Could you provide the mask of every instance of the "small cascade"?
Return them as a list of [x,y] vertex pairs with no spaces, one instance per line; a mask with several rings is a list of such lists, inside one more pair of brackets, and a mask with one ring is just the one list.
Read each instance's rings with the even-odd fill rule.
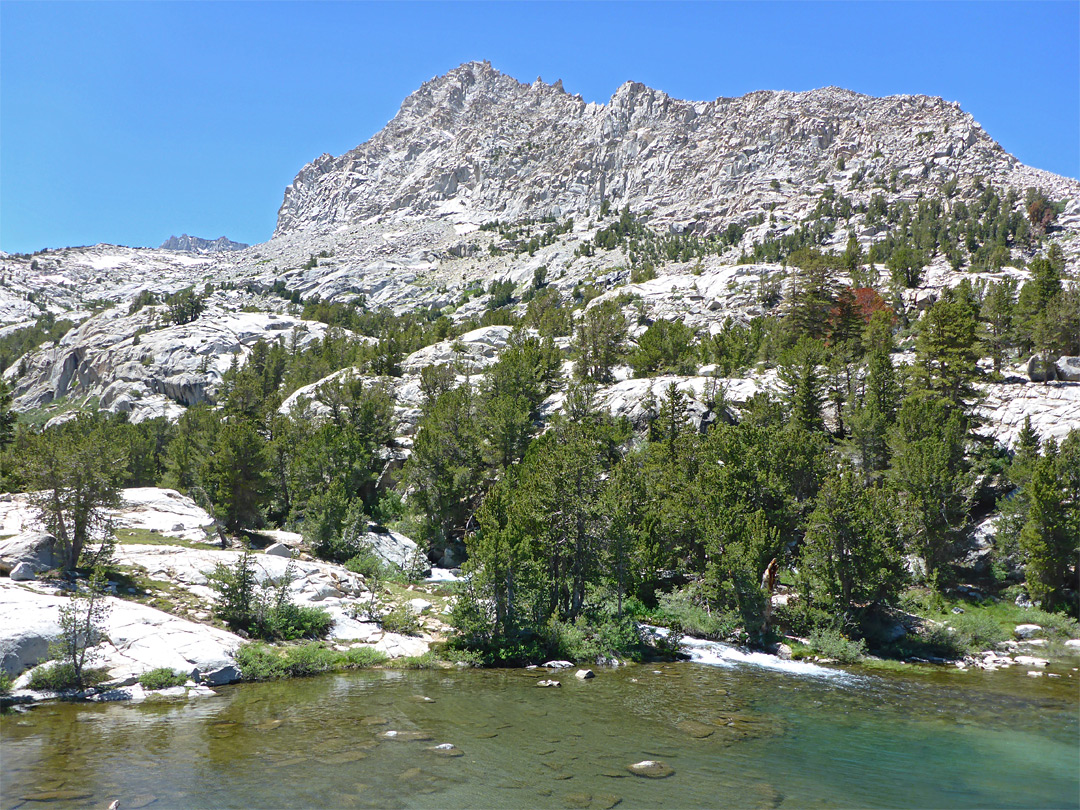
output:
[[[730,644],[684,636],[680,643],[681,650],[688,655],[693,662],[705,665],[726,668],[733,668],[737,666],[750,666],[779,671],[794,675],[824,678],[840,681],[858,681],[858,677],[842,670],[830,668],[811,663],[784,659],[767,653],[747,650]],[[658,636],[665,637],[669,634],[667,628],[656,627],[646,627],[649,631]]]

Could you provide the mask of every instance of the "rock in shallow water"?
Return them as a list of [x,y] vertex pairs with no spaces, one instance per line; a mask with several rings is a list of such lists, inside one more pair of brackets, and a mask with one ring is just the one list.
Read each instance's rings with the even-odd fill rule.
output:
[[674,769],[662,761],[654,760],[644,760],[627,766],[627,769],[634,775],[647,778],[665,778],[674,774]]

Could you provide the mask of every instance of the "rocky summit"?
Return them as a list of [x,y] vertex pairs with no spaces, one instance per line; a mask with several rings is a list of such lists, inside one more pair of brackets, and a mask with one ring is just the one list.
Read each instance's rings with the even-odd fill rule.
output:
[[1058,197],[1077,194],[1077,183],[1026,167],[1005,152],[958,103],[912,94],[877,99],[834,87],[801,93],[764,91],[706,102],[682,101],[633,81],[625,82],[604,106],[565,92],[561,82],[524,84],[484,63],[469,63],[427,83],[406,99],[396,117],[370,141],[337,158],[324,154],[302,169],[284,195],[275,236],[308,229],[322,231],[395,213],[513,221],[527,217],[587,217],[603,204],[651,212],[655,224],[704,234],[765,211],[790,220],[825,183],[844,184],[872,172],[902,176],[907,196],[930,192],[951,180],[976,177],[1020,188],[1039,186]]

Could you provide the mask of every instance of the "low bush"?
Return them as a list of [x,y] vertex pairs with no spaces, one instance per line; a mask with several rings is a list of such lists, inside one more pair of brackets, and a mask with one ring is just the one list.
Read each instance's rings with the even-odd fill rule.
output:
[[287,677],[287,671],[283,651],[258,642],[252,642],[239,647],[235,654],[235,660],[241,672],[241,678],[245,681],[260,681],[275,680]]
[[373,648],[361,647],[339,652],[315,642],[292,646],[276,647],[260,642],[251,642],[240,647],[234,655],[244,681],[265,681],[307,676],[343,669],[356,669],[377,666],[388,662],[385,654]]
[[266,639],[294,640],[303,638],[310,639],[324,638],[333,626],[333,618],[324,609],[295,605],[289,601],[275,606],[266,612],[259,628],[259,637]]
[[547,654],[553,658],[565,659],[573,661],[594,660],[600,656],[600,648],[584,621],[580,619],[575,623],[563,622],[553,618],[547,624],[545,633],[548,645]]
[[658,623],[670,626],[676,624],[688,635],[719,640],[732,638],[737,632],[741,622],[737,614],[719,611],[708,611],[696,602],[692,594],[685,590],[666,593],[659,597],[657,609],[651,615]]
[[139,676],[139,682],[146,690],[159,690],[183,685],[189,677],[170,668],[163,667],[148,671]]
[[286,674],[290,677],[298,677],[314,675],[330,671],[338,667],[341,654],[334,650],[323,647],[315,642],[307,644],[285,648],[285,666]]
[[944,657],[957,658],[991,648],[1008,638],[1008,633],[991,616],[974,612],[953,616],[949,620],[948,625],[944,627],[936,626],[924,634],[927,641],[939,649]]
[[395,669],[422,670],[420,669],[436,669],[441,668],[441,662],[437,654],[433,651],[429,651],[419,656],[407,656],[392,660],[388,662],[388,666]]
[[387,663],[388,658],[385,653],[370,647],[356,647],[341,653],[340,665],[345,668],[368,668]]
[[842,634],[839,630],[830,628],[821,628],[813,632],[809,638],[809,646],[819,656],[832,659],[840,663],[854,663],[866,654],[866,646],[863,640],[852,640]]
[[408,606],[398,606],[384,616],[379,620],[384,631],[405,635],[419,635],[421,631],[421,626],[418,618]]
[[275,584],[267,582],[259,583],[254,560],[250,553],[245,552],[232,567],[219,563],[208,577],[209,583],[220,595],[214,612],[233,630],[242,630],[255,638],[269,641],[324,638],[334,624],[330,614],[319,608],[297,606],[291,601],[289,590],[293,577],[293,563],[289,563],[281,580]]
[[1061,614],[1048,612],[1037,608],[1031,608],[1024,613],[1024,622],[1038,624],[1043,628],[1044,634],[1049,638],[1072,638],[1080,636],[1080,626],[1076,620]]
[[371,549],[363,548],[344,562],[344,568],[362,576],[366,579],[377,579],[383,576],[383,562]]
[[13,680],[6,672],[0,672],[0,695],[5,695],[11,692],[13,685]]
[[[57,662],[37,667],[32,671],[28,686],[31,690],[40,691],[61,691],[80,687],[74,666],[69,663]],[[83,673],[83,686],[92,686],[109,679],[106,669],[85,669]]]

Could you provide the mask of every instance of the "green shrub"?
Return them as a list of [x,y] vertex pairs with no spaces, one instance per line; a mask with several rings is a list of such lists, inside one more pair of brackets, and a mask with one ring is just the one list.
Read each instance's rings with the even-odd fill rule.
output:
[[686,591],[676,591],[660,595],[658,608],[652,615],[659,623],[670,626],[677,625],[687,634],[697,637],[716,639],[732,638],[740,625],[739,619],[734,613],[719,611],[708,612],[693,600],[693,595]]
[[380,622],[384,631],[404,635],[419,635],[421,631],[421,626],[418,618],[408,606],[398,606],[381,618]]
[[954,616],[950,621],[955,638],[955,646],[963,654],[984,650],[992,647],[1008,638],[1008,633],[991,617],[981,613],[972,612]]
[[854,663],[866,654],[866,646],[863,640],[852,640],[843,635],[839,630],[830,628],[821,628],[813,632],[809,638],[810,647],[820,656],[832,659],[840,663]]
[[470,667],[483,667],[486,663],[484,655],[480,651],[467,649],[447,649],[444,654],[445,658],[456,665]]
[[345,562],[343,567],[362,576],[366,579],[377,579],[383,576],[383,562],[370,548],[363,548]]
[[960,658],[967,654],[968,650],[960,636],[950,627],[937,623],[925,625],[919,634],[919,641],[933,653],[946,658]]
[[346,668],[368,668],[380,665],[386,663],[387,659],[386,654],[371,647],[356,647],[348,650],[341,654],[341,658],[340,665]]
[[1061,614],[1048,612],[1037,608],[1031,608],[1026,611],[1024,618],[1026,622],[1037,624],[1044,628],[1045,634],[1048,638],[1072,638],[1080,636],[1080,627],[1077,620]]
[[145,689],[152,690],[159,690],[183,685],[188,680],[188,676],[172,669],[163,667],[146,672],[139,676],[139,682]]
[[287,671],[283,652],[268,645],[256,642],[252,642],[239,647],[234,656],[241,673],[242,681],[261,681],[281,679],[287,676]]
[[602,623],[598,630],[598,641],[602,654],[613,655],[619,654],[634,657],[638,657],[642,641],[640,631],[637,622],[625,613],[622,617],[612,616]]
[[[80,684],[74,667],[71,663],[58,662],[37,667],[32,671],[28,686],[31,690],[40,691],[59,691],[80,688]],[[109,679],[106,669],[85,669],[82,674],[83,686],[92,686]]]
[[11,692],[13,684],[13,680],[7,673],[0,671],[0,695],[5,695]]
[[302,638],[321,638],[327,635],[333,624],[333,619],[327,612],[319,608],[296,606],[291,600],[288,589],[293,577],[293,565],[290,561],[282,580],[275,585],[267,583],[259,584],[252,555],[246,551],[232,568],[219,563],[208,577],[210,584],[220,596],[214,613],[233,630],[242,630],[258,640],[294,640]]
[[548,654],[554,658],[560,658],[575,661],[594,660],[600,656],[600,647],[590,633],[587,624],[579,617],[578,621],[573,623],[560,621],[552,617],[546,627],[546,635],[548,646]]
[[424,669],[436,669],[441,668],[441,663],[437,654],[433,651],[429,651],[419,656],[408,656],[391,660],[388,665],[395,669],[419,670]]
[[336,651],[323,647],[316,643],[309,643],[303,645],[285,648],[285,664],[286,674],[291,677],[299,677],[312,675],[330,671],[336,667],[340,654]]
[[273,607],[265,613],[259,629],[259,637],[266,639],[294,640],[303,638],[310,639],[324,638],[333,626],[333,619],[327,611],[319,608],[295,605],[289,601]]
[[336,668],[343,659],[344,655],[315,643],[279,648],[258,642],[251,642],[240,647],[234,655],[244,681],[262,681],[311,675],[329,671]]

